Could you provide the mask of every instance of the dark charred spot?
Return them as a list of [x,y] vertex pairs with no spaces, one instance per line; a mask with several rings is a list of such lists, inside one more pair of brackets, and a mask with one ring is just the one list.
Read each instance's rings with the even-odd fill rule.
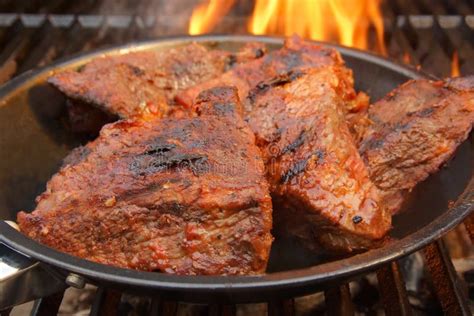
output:
[[282,59],[282,62],[285,66],[286,71],[288,71],[297,67],[303,64],[302,56],[302,52],[298,50],[294,51],[290,51],[292,52],[279,57]]
[[232,114],[236,108],[236,104],[234,103],[218,103],[213,105],[213,114],[220,116],[228,114]]
[[353,217],[352,220],[354,224],[358,224],[358,223],[362,222],[363,218],[361,216],[357,215]]
[[248,95],[248,100],[253,103],[258,95],[266,92],[271,88],[284,85],[289,83],[301,77],[304,73],[300,71],[289,71],[289,72],[277,76],[267,81],[263,81],[257,84],[255,88],[251,89]]
[[[373,149],[377,149],[383,147],[384,143],[384,140],[382,139],[372,139],[370,140],[364,144],[363,148],[367,148],[367,150]],[[362,149],[362,146],[361,147]]]
[[304,144],[305,138],[306,138],[305,135],[306,135],[305,130],[302,130],[298,137],[291,143],[283,148],[280,153],[280,155],[282,155],[288,152],[293,152],[303,144]]
[[226,71],[233,67],[237,62],[237,56],[234,54],[232,54],[228,56],[226,61],[226,65],[225,69]]
[[163,143],[161,144],[156,144],[149,147],[151,149],[148,149],[145,153],[144,151],[144,155],[162,155],[167,152],[169,152],[175,148],[176,148],[176,145],[174,144]]
[[418,115],[421,117],[429,117],[434,111],[434,109],[432,108],[428,108],[421,110]]
[[160,206],[162,213],[172,214],[177,216],[181,216],[187,208],[181,204],[176,202],[169,202],[161,205]]
[[255,57],[258,58],[260,58],[264,56],[265,54],[264,50],[260,48],[256,49],[255,53]]
[[316,150],[314,153],[314,157],[315,155],[317,159],[317,163],[320,164],[324,163],[325,156],[325,152],[321,150]]
[[77,72],[81,73],[82,72],[85,70],[86,66],[86,64],[85,64],[83,65],[82,65],[77,68]]
[[128,67],[134,75],[139,76],[141,76],[145,74],[145,72],[141,69],[138,67],[128,64],[127,65]]
[[160,139],[157,139],[151,146],[150,144],[146,151],[133,157],[133,161],[129,164],[129,170],[137,174],[142,175],[163,171],[170,169],[190,169],[195,174],[201,173],[205,171],[205,162],[207,161],[207,157],[201,154],[187,153],[184,154],[172,152],[177,147],[175,144],[171,144],[164,142]]
[[182,170],[187,169],[191,170],[193,174],[198,175],[207,171],[208,167],[206,166],[207,158],[205,155],[195,154],[165,154],[149,159],[145,158],[144,155],[140,155],[135,158],[129,166],[130,171],[140,175],[144,175],[174,169]]
[[280,181],[282,184],[286,183],[299,174],[305,170],[308,162],[308,158],[303,160],[297,161],[290,169],[281,176]]
[[402,131],[407,129],[410,125],[410,124],[406,123],[408,124],[403,124],[399,122],[398,122],[393,126],[393,130],[396,131]]

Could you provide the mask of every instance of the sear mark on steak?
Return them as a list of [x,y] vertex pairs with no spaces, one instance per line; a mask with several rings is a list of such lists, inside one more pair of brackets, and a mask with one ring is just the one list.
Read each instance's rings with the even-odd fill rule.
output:
[[[72,163],[68,163],[48,182],[46,191],[37,198],[37,208],[31,213],[19,212],[17,221],[23,233],[43,244],[75,256],[100,263],[130,269],[192,275],[235,275],[264,273],[268,259],[272,238],[270,231],[272,227],[272,205],[262,159],[253,134],[234,109],[223,116],[214,110],[214,105],[241,104],[234,89],[221,87],[203,93],[195,106],[202,109],[201,116],[181,119],[124,120],[104,126],[98,138],[85,146],[85,155],[80,154],[84,149],[77,150]],[[155,167],[147,169],[144,177],[128,167],[136,160],[140,163],[161,160]],[[198,174],[189,168],[178,168],[182,162],[195,162],[206,160],[206,171]]]
[[[306,136],[306,131],[303,129],[295,140],[289,144],[284,147],[279,154],[279,155],[283,155],[289,152],[293,152],[297,149],[302,145],[304,144]],[[282,135],[281,134],[281,129],[280,131],[279,129],[278,134]],[[281,136],[280,137],[277,139],[281,139]]]
[[[133,160],[129,166],[130,170],[131,171],[139,175],[144,175],[161,171],[169,171],[176,168],[180,169],[187,168],[193,171],[194,176],[206,171],[205,163],[207,160],[207,156],[200,154],[175,154],[163,153],[150,155],[146,153],[143,155],[137,155]],[[151,155],[153,158],[149,159]]]
[[474,122],[474,76],[470,77],[448,79],[444,81],[412,80],[402,85],[390,93],[384,98],[369,107],[369,117],[372,122],[364,134],[359,150],[368,167],[371,179],[382,190],[384,202],[392,213],[398,213],[403,203],[405,195],[419,183],[438,170],[442,164],[450,158],[459,144],[467,138]]
[[266,92],[269,88],[280,86],[291,82],[297,79],[303,75],[302,71],[289,71],[288,73],[282,74],[267,81],[263,81],[257,84],[254,88],[249,91],[247,98],[253,103],[258,94]]

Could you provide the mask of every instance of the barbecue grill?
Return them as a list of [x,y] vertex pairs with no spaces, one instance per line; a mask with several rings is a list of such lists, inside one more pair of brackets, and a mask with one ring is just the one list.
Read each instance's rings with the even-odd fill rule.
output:
[[[181,291],[167,291],[178,286],[173,278],[168,279],[171,288],[156,288],[134,284],[123,270],[119,279],[107,280],[97,274],[98,279],[85,278],[76,267],[89,268],[78,261],[65,266],[60,254],[52,254],[43,247],[32,246],[36,254],[43,254],[46,263],[35,264],[15,251],[29,254],[23,245],[34,242],[25,240],[8,244],[14,232],[3,224],[1,254],[7,254],[27,270],[8,287],[0,285],[1,295],[19,304],[30,298],[36,299],[31,310],[33,315],[54,314],[66,303],[63,294],[67,285],[78,288],[91,281],[98,286],[96,291],[87,286],[81,293],[92,293],[93,301],[87,307],[92,315],[137,313],[173,315],[184,311],[229,315],[248,312],[291,315],[297,312],[326,312],[334,314],[349,314],[380,309],[391,315],[410,314],[416,311],[427,314],[443,311],[448,314],[470,314],[468,294],[453,266],[451,257],[441,236],[470,213],[472,201],[470,179],[473,156],[472,136],[442,173],[431,178],[419,191],[432,189],[431,202],[429,193],[420,204],[439,213],[439,217],[414,219],[410,233],[415,233],[400,248],[371,257],[370,266],[364,258],[331,265],[322,282],[306,282],[300,278],[289,286],[277,285],[270,291],[261,284],[252,288],[240,280],[231,295],[214,295],[219,289],[219,280],[190,279]],[[57,1],[46,5],[37,3],[20,8],[7,8],[0,16],[0,32],[3,49],[0,53],[0,82],[5,83],[15,76],[25,73],[2,88],[2,97],[15,94],[27,99],[15,105],[8,98],[2,110],[11,111],[33,104],[29,114],[20,118],[35,119],[45,137],[52,138],[59,148],[48,157],[22,157],[17,164],[44,164],[46,159],[51,161],[42,179],[33,180],[24,174],[2,183],[1,204],[2,218],[12,219],[17,209],[31,209],[34,197],[69,149],[88,139],[57,133],[58,125],[47,120],[60,118],[61,106],[48,112],[34,111],[49,103],[61,104],[61,97],[41,84],[48,70],[81,64],[92,55],[82,55],[73,60],[32,73],[26,71],[74,54],[94,49],[185,33],[187,20],[163,4],[164,14],[130,14],[126,1],[117,4],[111,14],[104,14],[106,5],[94,3],[70,4]],[[407,78],[430,74],[441,77],[450,75],[455,54],[462,74],[474,74],[473,64],[468,62],[473,56],[474,9],[469,2],[456,1],[452,3],[420,1],[413,3],[394,1],[384,4],[387,48],[392,58],[418,66],[424,72],[419,72],[414,68],[399,66],[372,55],[342,48],[345,59],[354,70],[360,88],[366,90],[375,100]],[[423,302],[423,293],[413,293],[410,284],[421,271],[415,268],[421,257],[428,272],[427,283],[433,297]],[[235,16],[231,16],[216,31],[238,35],[246,31],[238,26],[246,9],[239,7]],[[237,42],[245,42],[250,38],[235,36],[228,37],[210,36],[201,40],[231,47]],[[180,43],[183,39],[175,39],[144,43],[141,48]],[[382,72],[384,80],[379,80],[376,88],[362,85],[378,71]],[[10,129],[10,134],[1,137],[14,140],[28,135]],[[468,218],[464,224],[470,236],[474,235],[474,222]],[[260,38],[258,40],[277,45],[280,39]],[[419,247],[425,248],[409,258],[400,259]],[[309,275],[321,275],[323,268],[317,266]],[[395,221],[395,235],[404,233],[396,230],[403,217]],[[266,280],[277,284],[284,275]],[[472,273],[466,273],[465,282],[472,282]],[[420,234],[415,232],[420,227],[428,227]],[[10,123],[1,116],[2,126]],[[276,266],[274,270],[284,270],[285,266]],[[3,313],[16,312],[9,307]],[[290,244],[281,246],[285,249],[295,246]],[[457,201],[454,206],[449,203],[449,199]],[[33,147],[46,145],[29,143]],[[453,169],[455,177],[448,178]],[[447,212],[444,204],[452,206]],[[201,304],[191,305],[186,302],[197,302]],[[445,183],[441,190],[438,183]]]

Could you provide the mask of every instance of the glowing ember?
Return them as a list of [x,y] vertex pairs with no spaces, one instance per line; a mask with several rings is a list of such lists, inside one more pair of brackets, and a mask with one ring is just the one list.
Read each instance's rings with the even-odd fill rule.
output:
[[459,61],[458,52],[456,51],[455,50],[452,57],[451,68],[451,75],[452,77],[456,77],[460,76],[460,72]]
[[217,24],[228,12],[232,7],[234,3],[234,0],[207,0],[209,1],[204,1],[196,7],[193,11],[190,21],[188,29],[188,33],[192,35],[196,35],[206,33],[211,31]]
[[410,53],[405,52],[403,55],[403,58],[402,59],[404,63],[409,64],[411,63],[411,58],[409,54]]
[[315,1],[309,0],[257,0],[252,17],[249,24],[249,31],[254,34],[291,35],[295,33],[301,36],[319,40],[339,42],[344,45],[368,50],[368,36],[370,28],[374,27],[377,37],[377,51],[386,55],[386,49],[384,45],[384,28],[382,15],[380,9],[380,0],[319,0]]

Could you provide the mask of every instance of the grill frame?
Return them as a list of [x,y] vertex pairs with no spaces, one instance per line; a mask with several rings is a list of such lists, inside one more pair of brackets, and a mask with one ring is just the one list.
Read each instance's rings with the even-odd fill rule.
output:
[[[221,303],[257,302],[299,296],[325,289],[329,285],[341,284],[348,281],[351,277],[372,271],[384,264],[394,261],[426,246],[460,223],[474,208],[474,182],[472,178],[454,206],[431,223],[410,236],[391,244],[390,248],[378,249],[340,261],[331,262],[309,268],[269,274],[261,277],[225,277],[177,276],[128,270],[111,267],[76,258],[41,245],[22,235],[4,223],[0,223],[0,241],[29,256],[57,268],[64,277],[71,272],[84,276],[88,282],[102,286],[111,287],[125,291],[139,293],[158,292],[165,300],[176,300],[194,302]],[[260,41],[269,44],[281,44],[282,38],[247,36],[222,36],[210,35],[195,37],[174,37],[151,41],[140,42],[79,55],[35,71],[29,71],[14,79],[0,89],[0,98],[3,99],[15,91],[29,85],[33,85],[51,71],[84,63],[93,58],[105,54],[133,49],[146,49],[159,44],[170,46],[181,44],[188,41],[209,42],[235,41],[239,42]],[[397,64],[385,58],[361,51],[324,43],[326,45],[336,48],[345,56],[352,56],[367,62],[375,63],[410,78],[419,78],[429,76],[409,66]]]

